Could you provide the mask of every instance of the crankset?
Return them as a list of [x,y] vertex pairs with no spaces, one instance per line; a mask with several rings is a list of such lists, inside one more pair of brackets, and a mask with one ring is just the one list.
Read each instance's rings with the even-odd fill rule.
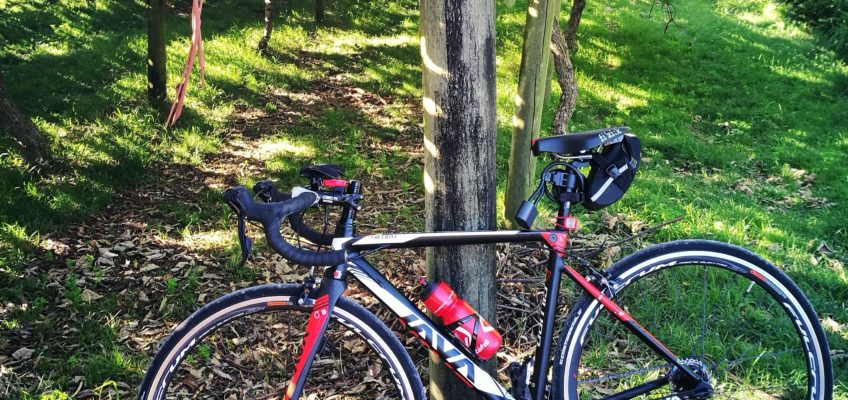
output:
[[531,395],[529,387],[533,368],[533,359],[527,359],[522,363],[513,362],[508,366],[507,371],[511,382],[510,393],[516,400],[531,400]]
[[696,400],[712,398],[714,391],[711,383],[715,367],[713,363],[707,360],[703,360],[694,358],[689,358],[680,360],[682,364],[691,370],[697,376],[698,380],[694,381],[675,366],[669,373],[671,387],[673,394],[662,398],[671,400],[675,399],[686,400]]

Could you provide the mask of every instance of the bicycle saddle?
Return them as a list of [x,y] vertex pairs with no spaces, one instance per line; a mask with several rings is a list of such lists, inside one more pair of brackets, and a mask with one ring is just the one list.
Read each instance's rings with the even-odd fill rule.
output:
[[535,157],[543,153],[553,153],[565,156],[574,155],[578,155],[601,145],[618,141],[622,139],[624,135],[630,131],[630,128],[626,126],[607,128],[588,131],[584,131],[537,139],[533,141],[531,148]]
[[341,166],[329,164],[317,164],[303,167],[300,171],[300,176],[305,178],[314,179],[312,178],[331,179],[338,179],[344,175],[344,170]]

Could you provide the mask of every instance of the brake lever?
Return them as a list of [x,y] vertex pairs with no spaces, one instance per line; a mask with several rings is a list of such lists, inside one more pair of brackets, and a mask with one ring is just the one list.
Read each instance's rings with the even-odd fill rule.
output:
[[243,212],[238,212],[238,223],[237,225],[239,241],[241,249],[241,257],[240,261],[238,265],[239,268],[244,267],[250,255],[252,248],[253,241],[247,236],[246,232],[246,228],[245,217]]

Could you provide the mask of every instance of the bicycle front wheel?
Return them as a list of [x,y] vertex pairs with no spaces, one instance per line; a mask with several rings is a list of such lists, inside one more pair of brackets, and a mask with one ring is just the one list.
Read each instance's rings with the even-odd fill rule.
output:
[[[607,271],[609,283],[605,287],[606,294],[675,354],[695,373],[711,382],[714,392],[710,398],[731,399],[793,399],[830,400],[832,396],[832,373],[828,345],[816,314],[798,287],[775,266],[747,250],[724,243],[698,240],[687,240],[661,244],[636,252],[615,264]],[[554,392],[558,399],[631,398],[655,399],[707,398],[693,395],[678,371],[634,336],[595,299],[585,293],[572,309],[561,334],[554,371]],[[664,382],[657,389],[647,392],[643,391],[647,382]],[[629,390],[625,397],[613,397]]]
[[[161,346],[148,369],[139,392],[138,400],[187,399],[258,399],[285,398],[286,385],[295,368],[311,310],[310,299],[303,299],[303,286],[277,284],[252,287],[235,292],[206,305],[185,320]],[[393,399],[424,400],[423,387],[414,365],[399,341],[381,321],[364,308],[345,298],[340,298],[334,310],[332,318],[320,345],[321,349],[308,373],[301,399]]]

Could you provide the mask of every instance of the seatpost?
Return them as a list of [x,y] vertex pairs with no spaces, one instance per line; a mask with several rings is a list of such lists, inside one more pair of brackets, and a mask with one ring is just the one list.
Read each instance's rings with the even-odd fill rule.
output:
[[577,187],[577,177],[575,171],[568,171],[565,181],[565,192],[560,195],[560,210],[559,208],[556,229],[561,230],[566,229],[559,223],[565,220],[570,214],[570,206]]
[[[357,210],[352,204],[343,205],[341,217],[335,231],[335,237],[350,237],[354,236],[354,222]],[[361,182],[357,180],[350,180],[347,189],[347,194],[361,194]]]

